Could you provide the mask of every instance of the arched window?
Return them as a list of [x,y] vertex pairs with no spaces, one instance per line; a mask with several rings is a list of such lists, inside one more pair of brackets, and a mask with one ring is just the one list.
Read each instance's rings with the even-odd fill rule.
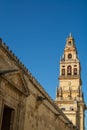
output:
[[65,75],[65,69],[62,69],[62,75]]
[[74,75],[77,75],[77,68],[74,68]]
[[72,54],[70,52],[68,55],[68,59],[71,59],[72,58]]
[[67,68],[67,75],[71,75],[72,73],[72,68],[73,67],[69,66]]

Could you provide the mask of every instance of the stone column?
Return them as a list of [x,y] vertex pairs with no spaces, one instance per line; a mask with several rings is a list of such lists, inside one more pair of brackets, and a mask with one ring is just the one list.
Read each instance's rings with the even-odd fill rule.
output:
[[84,130],[84,113],[83,108],[83,104],[80,104],[80,130]]

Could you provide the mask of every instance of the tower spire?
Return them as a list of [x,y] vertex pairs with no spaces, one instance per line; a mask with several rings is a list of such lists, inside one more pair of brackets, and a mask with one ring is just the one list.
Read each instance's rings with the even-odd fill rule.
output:
[[70,32],[69,36],[72,37],[72,33]]

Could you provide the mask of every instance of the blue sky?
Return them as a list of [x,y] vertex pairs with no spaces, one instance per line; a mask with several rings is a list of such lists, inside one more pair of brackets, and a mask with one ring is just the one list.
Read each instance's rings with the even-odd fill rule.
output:
[[[85,102],[87,103],[87,67],[87,14],[87,1],[85,0],[11,0],[5,1],[7,0],[1,0],[0,5],[0,36],[3,40],[15,54],[29,70],[32,74],[40,83],[50,96],[54,99],[55,99],[56,91],[56,86],[58,86],[59,66],[60,56],[62,56],[64,50],[66,39],[68,36],[71,31],[74,38],[75,38],[76,44],[76,45],[81,63],[82,73],[81,71],[83,85],[82,86],[85,98]],[[86,115],[86,119],[87,121],[87,117]]]

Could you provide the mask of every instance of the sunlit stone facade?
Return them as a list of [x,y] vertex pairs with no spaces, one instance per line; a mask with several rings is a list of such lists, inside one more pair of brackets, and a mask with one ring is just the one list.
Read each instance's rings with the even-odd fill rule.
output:
[[[80,110],[77,111],[78,116],[80,116],[81,120],[83,121],[84,116],[83,116],[84,110],[84,102],[83,101],[82,93],[80,93],[81,96],[80,97],[78,97],[78,101],[76,97],[76,100],[68,100],[69,102],[66,102],[66,100],[61,100],[61,96],[62,96],[62,99],[64,95],[61,95],[61,93],[59,92],[59,95],[61,95],[61,96],[58,97],[58,95],[57,95],[57,105],[55,105],[55,103],[46,92],[37,80],[33,77],[31,73],[26,69],[26,67],[20,62],[20,60],[13,54],[13,52],[9,50],[9,48],[3,43],[2,40],[0,39],[0,130],[77,130],[76,123],[75,122],[76,111],[72,111],[72,121],[73,121],[73,123],[71,122],[71,117],[70,120],[67,117],[60,108],[59,108],[62,105],[66,103],[67,106],[70,105],[71,102],[71,106],[73,106],[74,108],[72,108],[77,110],[79,108]],[[80,78],[76,78],[76,80],[75,79],[72,79],[75,80],[76,84],[78,84],[78,85],[82,82],[80,82]],[[60,76],[61,81],[66,81],[61,79],[62,77]],[[66,84],[64,89],[67,89]],[[79,60],[77,64],[79,66]],[[77,95],[76,91],[75,91],[75,95]],[[61,61],[61,66],[62,66],[62,61]],[[72,85],[72,83],[69,83],[70,85]],[[71,111],[70,111],[70,116],[71,116]],[[79,124],[79,120],[78,120],[78,124]],[[78,83],[78,80],[79,80],[79,83]],[[60,83],[63,84],[63,82]],[[57,105],[59,104],[59,107]],[[80,115],[79,115],[79,112],[80,112]],[[69,117],[69,114],[68,114],[68,117]],[[83,124],[80,125],[83,126]],[[77,102],[79,102],[78,104]],[[80,123],[82,123],[81,121]],[[63,88],[62,89],[63,90]]]
[[82,130],[84,130],[84,114],[85,106],[83,94],[82,89],[81,72],[81,67],[80,62],[78,56],[77,50],[76,48],[75,41],[71,34],[70,35],[66,40],[66,43],[63,55],[60,61],[60,68],[59,83],[59,87],[57,89],[56,102],[57,106],[61,109],[74,125],[77,126],[77,129]]

